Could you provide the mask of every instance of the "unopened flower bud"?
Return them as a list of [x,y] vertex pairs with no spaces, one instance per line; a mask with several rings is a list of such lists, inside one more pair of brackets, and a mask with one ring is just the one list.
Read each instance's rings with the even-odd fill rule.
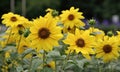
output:
[[58,16],[59,12],[55,10],[54,11],[53,9],[52,14],[53,17]]
[[108,31],[107,34],[109,37],[113,36],[113,32],[112,31]]
[[96,20],[94,19],[90,19],[88,22],[90,26],[94,26],[96,24]]

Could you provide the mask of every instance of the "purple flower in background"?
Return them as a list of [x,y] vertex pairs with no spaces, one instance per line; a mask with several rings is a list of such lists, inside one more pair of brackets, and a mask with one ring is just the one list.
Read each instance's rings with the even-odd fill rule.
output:
[[108,26],[110,24],[108,20],[104,19],[106,20],[103,20],[102,24],[106,26]]

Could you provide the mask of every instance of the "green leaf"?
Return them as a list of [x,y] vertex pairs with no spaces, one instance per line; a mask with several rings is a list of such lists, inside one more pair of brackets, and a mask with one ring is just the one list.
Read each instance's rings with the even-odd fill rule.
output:
[[45,68],[40,71],[41,72],[52,72],[54,71],[50,68],[47,67],[43,67]]
[[23,67],[20,65],[17,67],[16,68],[17,72],[22,72],[23,71]]
[[34,72],[36,71],[34,70],[38,70],[36,69],[41,65],[43,61],[37,58],[32,60],[31,70],[29,71]]
[[60,52],[55,50],[50,52],[46,55],[49,57],[56,59],[60,57]]
[[9,50],[16,50],[15,46],[7,46],[0,51],[1,53],[1,51],[5,52]]
[[80,60],[76,60],[76,64],[80,69],[84,69],[84,65],[89,62],[88,60],[84,59]]
[[22,58],[23,58],[30,53],[34,52],[34,50],[30,48],[27,49],[21,54]]

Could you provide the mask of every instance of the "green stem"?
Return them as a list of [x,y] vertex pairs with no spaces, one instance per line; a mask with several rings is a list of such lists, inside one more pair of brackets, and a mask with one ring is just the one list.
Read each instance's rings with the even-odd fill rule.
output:
[[102,69],[101,64],[100,64],[98,59],[97,58],[98,65],[97,63],[98,67],[98,72],[102,72]]
[[69,59],[71,51],[70,51],[64,61],[64,63],[62,67],[63,72],[65,70],[65,66],[67,63],[68,58]]
[[11,29],[7,40],[6,45],[8,44],[10,37],[11,37],[12,29]]
[[112,64],[110,65],[111,71],[112,72],[114,72]]
[[55,59],[55,72],[57,72],[57,61]]
[[20,38],[18,42],[17,51],[17,53],[20,45],[20,43],[22,39],[22,35],[20,35]]
[[31,57],[29,69],[29,72],[31,72],[32,61],[33,57]]
[[102,72],[102,69],[100,65],[99,66],[99,72]]
[[45,50],[43,53],[43,72],[46,72],[44,71],[45,61]]

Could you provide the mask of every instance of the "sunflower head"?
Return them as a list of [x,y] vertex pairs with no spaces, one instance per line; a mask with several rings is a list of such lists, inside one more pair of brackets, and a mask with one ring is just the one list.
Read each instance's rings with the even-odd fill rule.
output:
[[78,7],[76,10],[74,7],[71,7],[70,10],[68,10],[62,11],[62,14],[60,15],[61,19],[62,23],[63,21],[64,27],[69,28],[67,27],[73,28],[74,26],[78,27],[86,25],[80,20],[85,18],[82,16],[82,12],[77,12],[79,11]]
[[118,50],[119,52],[118,45],[118,39],[117,41],[116,37],[112,37],[104,36],[104,38],[98,41],[97,40],[97,45],[95,51],[96,49],[96,57],[98,58],[102,58],[104,62],[108,62],[118,58],[119,55]]
[[19,25],[17,24],[22,24],[27,20],[25,18],[17,14],[15,14],[11,12],[10,12],[6,14],[3,14],[2,16],[2,20],[3,18],[2,23],[5,24],[7,26],[13,27]]
[[77,29],[75,30],[75,34],[70,33],[69,32],[67,37],[64,41],[65,44],[69,44],[70,46],[66,52],[68,53],[69,52],[74,52],[74,50],[76,54],[81,53],[85,58],[90,59],[90,54],[94,54],[94,49],[93,51],[92,47],[94,44],[94,38],[89,35],[90,32],[88,30],[84,31]]
[[53,49],[53,46],[58,46],[58,40],[62,38],[63,36],[61,32],[61,28],[56,25],[57,22],[55,18],[54,20],[54,18],[50,16],[51,17],[41,17],[37,19],[36,18],[33,22],[34,25],[30,28],[30,32],[31,32],[29,36],[29,37],[32,41],[32,46],[38,51],[42,49],[46,51],[48,51]]

